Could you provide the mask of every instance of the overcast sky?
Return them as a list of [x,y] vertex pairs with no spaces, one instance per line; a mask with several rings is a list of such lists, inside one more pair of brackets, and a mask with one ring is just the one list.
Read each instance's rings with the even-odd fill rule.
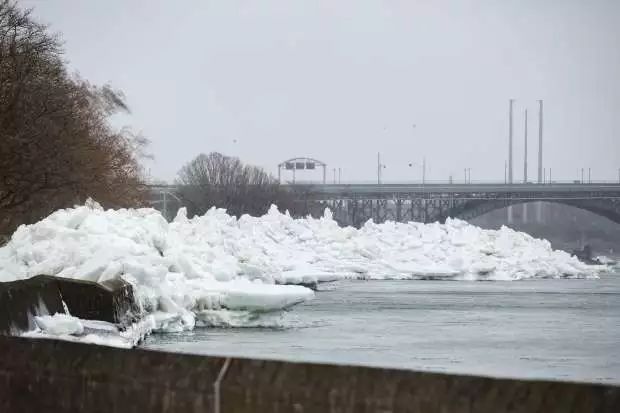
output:
[[[62,34],[70,66],[93,83],[109,83],[125,92],[133,113],[121,120],[152,139],[151,175],[172,181],[180,167],[200,152],[220,151],[277,173],[277,163],[295,156],[312,156],[343,170],[343,180],[376,180],[377,151],[383,155],[385,180],[420,179],[420,168],[407,166],[427,158],[429,179],[463,179],[463,168],[470,167],[472,180],[504,178],[504,163],[507,158],[508,98],[515,97],[515,179],[523,179],[523,109],[530,109],[530,177],[535,178],[537,163],[537,99],[545,99],[545,166],[552,169],[552,179],[578,179],[580,167],[592,167],[592,179],[618,179],[620,157],[620,0],[519,0],[283,1],[24,0],[19,3],[34,8],[35,16]],[[308,179],[321,179],[318,171]]]

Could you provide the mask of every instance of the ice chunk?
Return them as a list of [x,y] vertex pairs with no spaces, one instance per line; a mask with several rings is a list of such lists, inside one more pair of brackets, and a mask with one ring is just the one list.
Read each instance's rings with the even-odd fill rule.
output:
[[[22,333],[20,336],[34,338],[45,338],[101,345],[123,348],[130,348],[135,346],[145,337],[152,332],[155,327],[154,317],[147,316],[138,322],[134,323],[127,327],[122,331],[114,324],[103,321],[95,320],[80,320],[64,314],[57,314],[53,317],[62,316],[71,317],[74,324],[76,319],[82,326],[82,330],[73,330],[69,328],[59,329],[44,329],[38,328],[35,330]],[[58,324],[57,320],[50,322],[48,318],[47,323]],[[62,323],[66,327],[68,323]]]
[[80,320],[67,314],[57,313],[51,316],[50,315],[42,316],[35,316],[35,321],[38,327],[45,333],[53,335],[78,335],[83,333],[84,328]]

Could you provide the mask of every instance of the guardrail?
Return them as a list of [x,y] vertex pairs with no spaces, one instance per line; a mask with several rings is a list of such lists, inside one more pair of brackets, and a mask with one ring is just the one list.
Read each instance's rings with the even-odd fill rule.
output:
[[324,183],[320,181],[304,181],[296,180],[295,184],[291,181],[282,182],[282,185],[326,185],[330,186],[339,185],[435,185],[439,184],[446,185],[462,185],[481,184],[504,185],[538,185],[563,184],[595,185],[600,184],[613,184],[620,185],[620,180],[594,180],[590,181],[570,180],[553,180],[542,183],[532,182],[515,182],[509,184],[501,180],[472,180],[466,182],[462,180],[424,180],[386,180],[379,184],[375,181],[369,180],[352,180],[337,182],[336,183],[328,181]]
[[479,193],[487,192],[506,193],[526,192],[539,193],[564,193],[591,192],[620,193],[620,183],[610,183],[574,184],[568,183],[539,185],[535,184],[513,184],[509,185],[488,183],[466,184],[429,183],[424,185],[420,184],[332,184],[326,185],[300,184],[285,186],[294,190],[301,190],[302,192],[331,194],[342,193],[355,193],[360,194],[375,193],[440,192]]

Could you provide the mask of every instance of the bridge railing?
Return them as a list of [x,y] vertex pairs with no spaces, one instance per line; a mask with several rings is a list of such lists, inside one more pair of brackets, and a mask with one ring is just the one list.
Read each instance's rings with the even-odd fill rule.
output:
[[[295,183],[283,180],[282,184],[287,185],[374,185],[455,185],[470,184],[474,185],[478,184],[499,185],[508,185],[504,180],[471,180],[466,182],[463,180],[424,180],[426,181],[411,179],[413,180],[384,180],[379,184],[375,181],[371,180],[347,180],[334,183],[333,181],[324,183],[322,181],[298,180]],[[553,180],[538,184],[536,181],[520,182],[513,182],[512,185],[529,185],[574,184],[592,185],[609,184],[620,184],[620,180],[593,180],[589,181],[571,180]]]

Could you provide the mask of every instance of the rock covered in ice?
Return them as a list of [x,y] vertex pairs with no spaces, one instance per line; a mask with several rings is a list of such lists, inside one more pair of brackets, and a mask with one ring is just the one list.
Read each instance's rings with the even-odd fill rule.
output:
[[122,277],[135,285],[135,294],[144,310],[153,315],[155,331],[179,331],[193,329],[198,313],[213,321],[212,312],[221,310],[247,312],[280,310],[311,298],[314,292],[304,287],[284,284],[310,284],[344,278],[405,279],[443,278],[469,280],[517,280],[527,278],[596,277],[598,269],[584,264],[565,252],[552,250],[550,243],[504,227],[497,231],[480,229],[463,221],[450,219],[444,224],[399,223],[389,222],[378,224],[369,221],[360,229],[339,227],[328,210],[322,218],[294,219],[273,207],[262,217],[243,216],[237,220],[221,209],[212,208],[205,215],[188,219],[183,208],[170,224],[154,209],[131,209],[105,210],[90,200],[86,205],[57,211],[36,224],[19,227],[7,245],[0,249],[0,282],[45,274],[96,281]]

